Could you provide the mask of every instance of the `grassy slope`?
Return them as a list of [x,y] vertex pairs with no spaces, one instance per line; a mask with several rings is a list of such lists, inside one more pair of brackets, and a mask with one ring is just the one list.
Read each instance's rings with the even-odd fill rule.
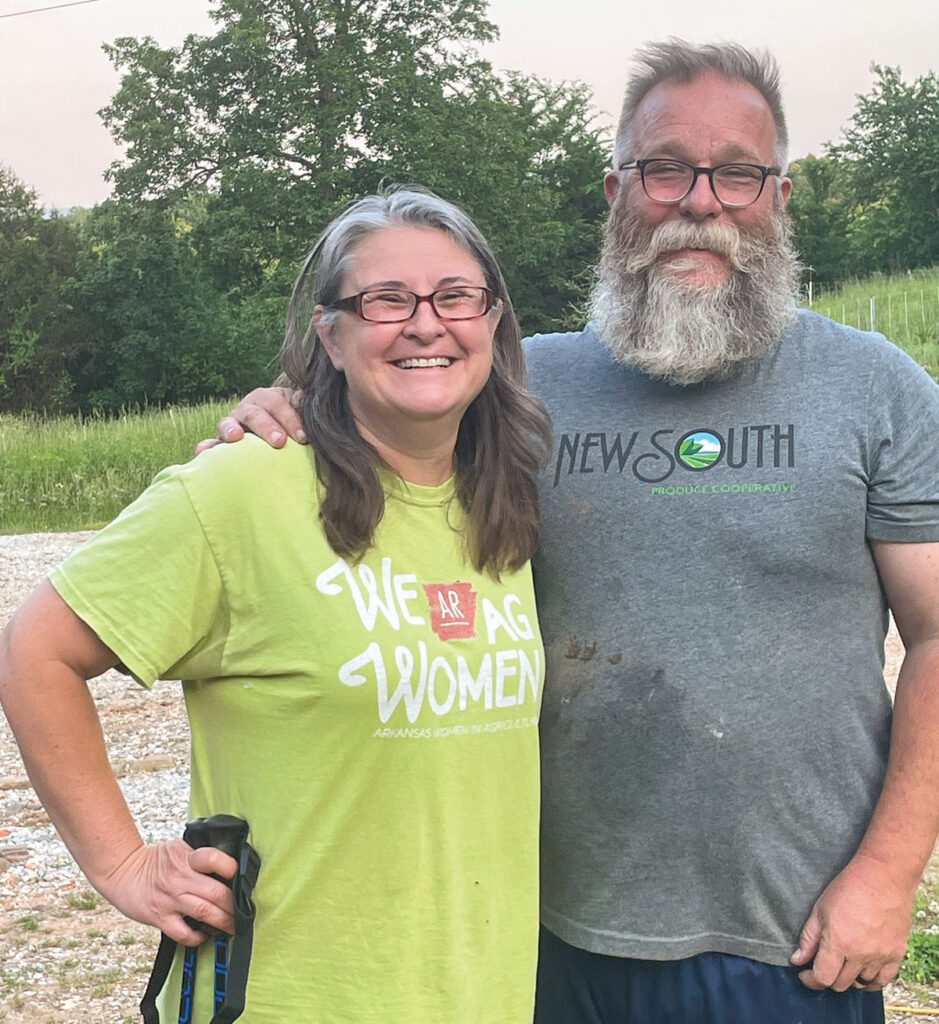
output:
[[873,328],[884,334],[906,350],[935,377],[939,379],[939,267],[907,274],[890,276],[878,274],[866,279],[841,286],[837,289],[814,294],[812,308],[825,315],[864,330],[871,330],[871,314],[873,306]]
[[216,422],[233,404],[225,401],[187,409],[150,410],[113,419],[43,419],[36,417],[0,416],[0,533],[71,531],[99,527],[113,518],[148,485],[163,466],[191,459],[196,441],[216,434]]

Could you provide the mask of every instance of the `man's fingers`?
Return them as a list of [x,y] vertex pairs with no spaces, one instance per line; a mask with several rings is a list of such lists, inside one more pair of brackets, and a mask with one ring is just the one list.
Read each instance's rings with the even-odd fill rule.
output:
[[878,969],[872,967],[866,968],[859,973],[856,985],[870,991],[877,991],[883,989],[895,979],[899,971],[900,962],[894,961],[885,964]]
[[803,985],[814,991],[830,988],[835,991],[842,992],[852,987],[863,989],[867,991],[879,991],[892,982],[898,974],[900,963],[896,961],[889,962],[880,967],[871,964],[859,969],[856,961],[841,960],[839,969],[835,969],[839,959],[831,954],[818,954],[812,967],[800,972],[799,977]]
[[209,439],[203,439],[195,446],[195,454],[198,455],[221,443],[223,443],[217,438],[213,438]]
[[217,439],[222,442],[232,442],[241,440],[244,436],[245,431],[235,414],[221,418],[218,424],[217,431]]
[[853,983],[856,976],[856,971],[849,976],[842,979],[842,973],[846,966],[844,957],[828,949],[821,948],[816,954],[812,966],[799,974],[800,979],[806,987],[815,990],[831,987],[836,987],[836,983],[843,981],[843,986],[837,990],[842,991]]
[[244,436],[245,432],[241,424],[250,432],[261,438],[274,448],[281,448],[285,444],[287,436],[283,428],[265,411],[256,407],[250,407],[240,411],[236,410],[239,420],[232,416],[224,418],[219,424],[219,438],[226,442],[240,441]]
[[300,443],[306,443],[306,437],[299,414],[292,403],[295,393],[289,388],[274,387],[254,389],[235,408],[230,415],[220,420],[218,428],[218,438],[223,441],[239,441],[247,430],[261,437],[274,448],[282,447],[288,435]]
[[790,963],[795,966],[804,966],[810,963],[818,951],[821,934],[821,927],[814,912],[808,920],[800,933],[799,946],[790,958]]
[[802,984],[807,988],[814,991],[819,991],[827,987],[819,982],[816,978],[813,970],[809,968],[799,972],[798,976]]
[[844,965],[830,986],[834,991],[843,992],[856,985],[858,976],[861,973],[856,962],[845,961]]
[[292,438],[300,443],[306,443],[307,439],[300,416],[290,401],[291,392],[280,389],[271,389],[274,393],[263,409],[265,416],[271,419]]
[[877,974],[874,983],[876,987],[881,988],[885,987],[891,983],[898,977],[902,960],[895,960],[885,964]]
[[800,945],[798,949],[790,956],[790,963],[794,966],[803,966],[810,962],[815,953],[816,949],[814,946]]

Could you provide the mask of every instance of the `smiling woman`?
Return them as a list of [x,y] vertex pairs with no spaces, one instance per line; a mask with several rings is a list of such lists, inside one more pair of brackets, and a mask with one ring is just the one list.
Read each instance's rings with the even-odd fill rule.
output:
[[[335,369],[345,374],[350,404],[359,432],[397,473],[417,483],[440,484],[451,475],[458,428],[466,410],[485,385],[492,368],[492,339],[501,315],[502,300],[491,303],[481,267],[467,251],[442,230],[412,226],[390,226],[374,232],[356,246],[341,289],[355,293],[329,307],[317,305],[313,323]],[[347,310],[350,298],[357,308]]]
[[[321,510],[325,531],[336,551],[354,555],[368,545],[383,511],[383,490],[377,467],[383,464],[415,483],[438,483],[455,472],[455,488],[467,516],[467,546],[477,569],[519,568],[536,547],[538,530],[535,474],[548,446],[550,424],[540,405],[525,391],[525,370],[518,326],[499,265],[478,229],[459,209],[425,192],[402,190],[357,201],[327,229],[305,263],[294,288],[281,360],[287,382],[301,391],[300,408],[305,431],[316,451],[317,474],[327,486]],[[390,299],[401,312],[387,312]]]
[[[0,696],[38,794],[86,876],[118,909],[192,948],[204,940],[203,925],[235,933],[232,950],[244,949],[224,879],[235,875],[236,861],[210,846],[192,850],[182,840],[144,845],[111,772],[86,679],[118,664],[146,686],[163,677],[182,679],[192,736],[192,816],[233,815],[245,820],[262,865],[254,892],[257,912],[243,1018],[246,1024],[333,1024],[338,1020],[425,1024],[531,1024],[537,940],[538,722],[544,667],[528,561],[539,539],[535,471],[547,453],[548,417],[526,392],[519,334],[501,273],[484,239],[460,210],[427,193],[403,190],[358,201],[327,228],[300,274],[290,311],[282,362],[302,393],[302,418],[312,446],[275,451],[259,441],[214,449],[186,466],[170,468],[123,514],[59,566],[13,618],[0,639]],[[177,956],[158,999],[161,1021],[176,1020],[195,983],[193,1022],[213,1017],[213,984],[222,941]]]

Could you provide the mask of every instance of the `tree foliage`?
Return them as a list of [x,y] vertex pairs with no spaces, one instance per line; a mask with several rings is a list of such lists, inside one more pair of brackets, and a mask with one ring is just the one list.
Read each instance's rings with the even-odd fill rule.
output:
[[576,321],[599,240],[606,142],[593,126],[590,94],[584,87],[495,72],[476,49],[497,36],[487,14],[488,0],[215,0],[211,11],[218,30],[165,49],[150,38],[121,38],[105,48],[122,77],[118,90],[101,115],[126,155],[109,169],[114,197],[92,210],[45,217],[27,186],[0,173],[0,409],[115,410],[136,404],[176,402],[234,393],[270,377],[295,272],[324,225],[349,201],[393,182],[423,184],[461,205],[478,221],[500,256],[524,327],[545,330]]
[[583,86],[553,84],[529,75],[490,76],[457,102],[447,96],[412,111],[405,131],[381,133],[380,140],[384,158],[376,163],[364,185],[368,192],[384,181],[420,182],[466,209],[491,242],[501,262],[522,327],[527,332],[548,330],[582,318],[576,307],[583,295],[587,267],[596,259],[606,204],[601,185],[607,153],[591,124],[590,96]]
[[820,282],[831,283],[847,278],[855,269],[849,245],[850,202],[845,193],[845,176],[841,163],[830,157],[817,157],[810,155],[791,164],[788,172],[794,182],[788,209],[794,228],[797,247],[810,279]]
[[[858,97],[856,110],[840,144],[830,148],[830,154],[848,167],[848,187],[856,208],[852,229],[868,254],[867,268],[909,269],[939,261],[939,80],[934,72],[907,83],[902,80],[900,68],[874,64],[871,68],[876,80],[870,93]],[[860,256],[860,245],[854,249]]]
[[46,218],[37,203],[35,192],[0,164],[0,407],[15,410],[30,408],[57,410],[68,404],[72,384],[64,364],[68,348],[70,310],[64,294],[66,283],[71,277],[77,252],[77,241],[74,229],[67,219],[56,216]]
[[911,269],[939,262],[939,80],[934,72],[905,83],[900,68],[873,64],[874,85],[869,93],[857,97],[856,108],[840,143],[826,146],[826,156],[817,160],[810,156],[796,165],[803,175],[797,178],[791,206],[796,220],[798,243],[808,261],[834,280],[878,270],[891,271]]
[[102,115],[118,141],[127,146],[127,161],[112,170],[119,195],[154,199],[198,184],[221,187],[227,175],[253,167],[272,173],[282,187],[294,183],[313,186],[322,205],[357,192],[357,170],[381,133],[395,132],[414,107],[430,102],[442,93],[459,94],[490,69],[472,52],[471,45],[495,38],[496,27],[485,18],[486,0],[217,0],[211,15],[221,28],[214,37],[189,36],[180,49],[160,49],[152,39],[120,39],[106,49],[123,76],[121,88]]
[[605,146],[591,125],[590,95],[583,87],[551,84],[520,75],[497,75],[473,47],[496,37],[496,28],[486,17],[487,0],[218,0],[212,13],[220,29],[213,37],[189,37],[179,49],[161,49],[151,40],[120,39],[108,51],[123,75],[121,88],[102,115],[128,156],[110,170],[120,201],[172,201],[204,195],[207,215],[193,238],[217,285],[241,301],[273,279],[283,286],[323,226],[345,202],[389,182],[422,183],[464,206],[481,224],[506,265],[524,324],[545,329],[562,322],[583,288],[578,277],[586,254],[597,251]]
[[258,346],[246,353],[239,344],[228,302],[212,285],[191,242],[191,225],[184,216],[152,204],[103,204],[94,210],[85,225],[83,250],[77,263],[71,296],[78,332],[69,365],[81,407],[109,411],[126,406],[188,401],[228,394],[255,379],[264,369],[264,358],[258,358]]

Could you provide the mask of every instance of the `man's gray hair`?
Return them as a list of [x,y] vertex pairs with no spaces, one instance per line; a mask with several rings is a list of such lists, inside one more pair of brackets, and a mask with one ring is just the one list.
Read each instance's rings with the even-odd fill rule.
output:
[[746,82],[758,90],[767,102],[774,120],[776,132],[774,158],[784,174],[788,157],[788,131],[780,93],[780,74],[777,60],[767,51],[751,51],[739,44],[729,42],[694,44],[674,37],[665,41],[649,44],[636,52],[633,59],[637,65],[628,82],[617,133],[613,167],[619,167],[622,162],[642,155],[629,153],[631,125],[637,109],[642,100],[653,87],[667,80],[689,83],[706,71],[715,72],[728,79]]

